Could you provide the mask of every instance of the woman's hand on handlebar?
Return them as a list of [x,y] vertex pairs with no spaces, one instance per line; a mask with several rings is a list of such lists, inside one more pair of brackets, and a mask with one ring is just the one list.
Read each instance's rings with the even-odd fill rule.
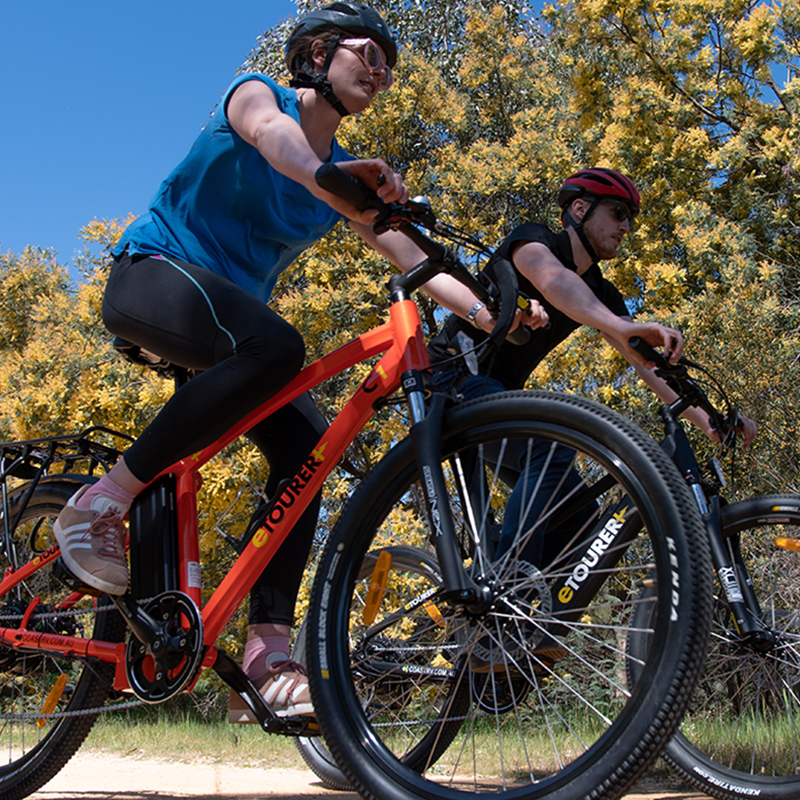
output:
[[[397,202],[404,203],[409,199],[409,191],[405,184],[401,175],[393,170],[381,159],[363,159],[335,163],[339,168],[359,179],[366,187],[372,191],[385,203]],[[325,192],[325,201],[332,207],[353,221],[367,225],[372,224],[379,211],[372,209],[360,210],[345,200],[329,192]]]

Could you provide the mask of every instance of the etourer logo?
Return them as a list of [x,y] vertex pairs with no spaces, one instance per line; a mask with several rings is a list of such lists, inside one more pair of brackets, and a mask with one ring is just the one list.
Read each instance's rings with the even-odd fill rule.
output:
[[572,573],[558,593],[558,600],[563,604],[570,603],[575,593],[587,578],[602,556],[613,542],[625,522],[625,516],[628,510],[628,506],[615,513],[607,521],[590,546],[581,560],[574,568]]

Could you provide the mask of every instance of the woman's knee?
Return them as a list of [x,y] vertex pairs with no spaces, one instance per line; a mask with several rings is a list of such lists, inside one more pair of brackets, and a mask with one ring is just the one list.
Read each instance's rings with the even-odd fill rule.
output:
[[303,368],[306,352],[306,345],[302,336],[293,326],[280,319],[281,324],[265,326],[238,343],[236,347],[236,355],[253,363],[265,378],[274,381],[276,377],[289,376],[293,377]]

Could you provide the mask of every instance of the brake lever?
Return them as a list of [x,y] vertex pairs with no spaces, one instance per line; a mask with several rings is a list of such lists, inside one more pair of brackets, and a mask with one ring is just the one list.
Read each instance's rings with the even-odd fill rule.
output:
[[734,405],[721,419],[720,426],[724,428],[724,434],[715,426],[720,434],[721,442],[724,446],[729,447],[733,445],[738,434],[739,422],[739,415],[738,410]]
[[387,205],[388,212],[373,224],[374,232],[379,235],[389,230],[398,228],[403,222],[423,227],[430,231],[435,232],[437,228],[437,221],[430,203],[426,197],[417,197],[412,200],[408,200],[405,204],[393,203]]

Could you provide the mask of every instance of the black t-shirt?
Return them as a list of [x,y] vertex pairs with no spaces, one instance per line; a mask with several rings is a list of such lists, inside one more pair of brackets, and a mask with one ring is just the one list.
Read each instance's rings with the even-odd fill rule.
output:
[[[525,276],[517,270],[517,277],[520,291],[541,303],[549,314],[550,324],[548,328],[533,330],[528,343],[517,345],[505,342],[491,362],[491,377],[501,381],[508,389],[521,389],[536,366],[580,325],[550,304]],[[566,231],[555,233],[544,225],[535,223],[526,223],[516,228],[497,249],[497,255],[513,262],[511,257],[516,247],[526,242],[540,242],[546,245],[566,268],[578,272],[572,258],[570,238]],[[452,357],[451,343],[459,331],[464,331],[476,344],[488,336],[454,314],[446,320],[441,332],[428,343],[432,365]],[[618,316],[628,316],[629,312],[619,291],[602,275],[599,266],[593,265],[581,277],[599,300]],[[484,270],[494,281],[493,264],[491,260]]]

